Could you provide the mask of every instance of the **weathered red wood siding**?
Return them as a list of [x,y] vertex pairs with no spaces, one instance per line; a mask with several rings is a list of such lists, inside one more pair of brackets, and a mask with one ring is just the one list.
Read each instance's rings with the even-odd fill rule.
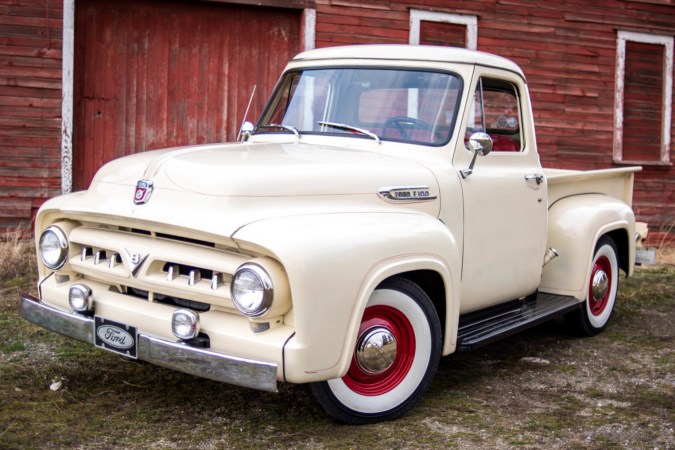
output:
[[[519,64],[528,78],[533,105],[541,160],[545,166],[578,169],[606,168],[616,166],[613,161],[614,99],[617,41],[617,29],[670,36],[675,35],[675,7],[670,0],[554,0],[546,1],[512,0],[422,0],[406,3],[391,1],[319,0],[317,5],[316,45],[321,47],[343,44],[384,43],[408,43],[410,8],[474,16],[478,17],[478,50],[505,56]],[[634,206],[639,220],[647,221],[652,231],[665,231],[675,223],[675,171],[672,166],[650,165],[636,176]],[[427,41],[437,41],[443,30],[453,29],[446,26],[427,27]],[[652,128],[652,122],[644,121],[644,129]],[[670,133],[675,141],[675,119]],[[675,144],[671,144],[670,160],[674,162],[673,151]],[[421,37],[425,39],[425,27],[421,26]],[[630,139],[625,145],[638,145]]]
[[39,206],[48,198],[59,194],[61,185],[60,154],[62,5],[60,0],[0,0],[0,237],[4,232],[21,229],[29,233],[33,215]]
[[214,3],[141,0],[110,1],[102,0],[78,0],[76,4],[75,35],[75,82],[74,181],[75,189],[86,189],[96,170],[104,163],[118,157],[146,150],[193,144],[233,141],[242,121],[254,84],[257,90],[248,120],[256,120],[288,59],[300,51],[300,11]]
[[436,45],[447,46],[466,47],[466,26],[462,25],[424,21],[423,21],[420,28],[420,45]]
[[[552,0],[548,1],[512,0],[421,0],[405,3],[388,0],[317,0],[314,5],[316,9],[316,47],[369,43],[408,43],[410,8],[478,16],[478,49],[506,56],[522,66],[528,78],[534,106],[540,152],[543,165],[583,169],[612,167],[615,68],[618,30],[675,36],[675,8],[670,0]],[[59,152],[62,0],[0,0],[0,191],[0,228],[11,228],[30,222],[32,213],[45,198],[58,194],[60,185]],[[637,175],[634,206],[639,218],[650,223],[653,230],[664,229],[675,222],[675,170],[670,166],[649,165]],[[624,155],[631,157],[641,152],[640,139],[653,140],[653,134],[631,131],[651,128],[654,124],[641,125],[639,115],[627,118],[628,134],[624,142]],[[461,41],[461,27],[422,22],[422,42]],[[146,120],[166,120],[166,124],[158,127],[158,134],[172,134],[178,116],[170,120],[169,101],[174,98],[146,85],[145,97],[165,96],[166,109],[150,111]],[[144,142],[138,142],[116,129],[109,129],[98,138],[120,139],[134,151],[162,144],[156,135],[143,136]],[[222,123],[202,125],[197,122],[187,127],[188,140],[196,135],[222,132]],[[240,119],[240,111],[233,113],[229,103],[227,113],[219,109],[215,115],[237,123]],[[189,116],[203,114],[203,104],[198,103],[182,107]],[[127,100],[115,107],[127,114],[134,114],[141,108],[137,102],[134,109]],[[632,65],[639,67],[642,62],[628,59],[627,78]],[[125,74],[134,66],[125,53]],[[193,86],[180,76],[175,86],[182,86]],[[164,7],[171,7],[173,2],[153,0]],[[124,87],[125,93],[140,87],[136,84]],[[627,91],[628,102],[640,99]],[[157,61],[168,60],[166,49]],[[266,92],[259,92],[257,101],[262,102]],[[268,76],[276,79],[276,70],[270,70]],[[88,0],[78,0],[78,7],[86,4]],[[113,77],[101,81],[113,83],[117,80]],[[628,53],[637,46],[629,42]],[[671,143],[670,161],[675,159]],[[241,3],[256,4],[255,0],[246,0]],[[207,2],[190,2],[204,7]],[[211,88],[211,80],[207,78],[204,82]],[[214,112],[207,107],[208,116]],[[670,134],[675,137],[674,125]]]

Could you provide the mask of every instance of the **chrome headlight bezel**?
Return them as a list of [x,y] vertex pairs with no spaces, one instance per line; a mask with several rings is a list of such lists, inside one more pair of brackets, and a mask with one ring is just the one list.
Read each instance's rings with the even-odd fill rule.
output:
[[201,327],[199,314],[189,309],[182,308],[174,311],[172,315],[172,332],[178,339],[187,340],[195,338],[199,335]]
[[[230,291],[232,300],[237,309],[245,315],[252,318],[260,317],[267,313],[272,305],[274,296],[274,288],[271,276],[261,266],[251,263],[246,263],[239,267],[233,275],[230,287]],[[248,276],[248,281],[243,278]],[[248,298],[243,297],[247,294]],[[254,286],[250,286],[252,282]]]
[[91,312],[93,309],[93,294],[91,288],[82,284],[73,284],[69,290],[69,305],[75,312],[84,313]]
[[[41,260],[46,267],[52,270],[59,270],[65,265],[69,250],[69,243],[65,232],[57,226],[51,225],[44,230],[39,239],[39,252]],[[49,244],[53,246],[49,250],[58,252],[55,258],[47,258],[45,255],[47,251],[46,247],[47,243],[47,239],[56,239]]]

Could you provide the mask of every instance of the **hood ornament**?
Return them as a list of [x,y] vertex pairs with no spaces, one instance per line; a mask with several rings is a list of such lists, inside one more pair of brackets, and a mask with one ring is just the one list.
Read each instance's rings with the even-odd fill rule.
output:
[[134,199],[134,204],[138,205],[147,203],[153,190],[153,182],[150,180],[140,180],[137,182]]

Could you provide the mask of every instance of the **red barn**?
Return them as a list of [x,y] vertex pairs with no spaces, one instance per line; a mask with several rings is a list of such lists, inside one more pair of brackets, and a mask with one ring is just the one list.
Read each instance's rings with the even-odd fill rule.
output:
[[637,174],[634,207],[639,220],[649,222],[654,243],[667,238],[675,221],[674,197],[675,181],[672,163],[673,109],[673,37],[675,33],[675,6],[671,0],[490,0],[423,0],[396,2],[389,0],[222,0],[214,1],[166,0],[0,0],[0,229],[28,229],[36,210],[47,197],[86,188],[97,168],[108,160],[130,153],[169,146],[232,140],[243,118],[253,86],[258,86],[248,118],[256,118],[287,59],[304,49],[346,44],[401,43],[460,46],[502,55],[516,61],[526,72],[534,105],[540,154],[544,165],[585,170],[640,163],[645,169]]

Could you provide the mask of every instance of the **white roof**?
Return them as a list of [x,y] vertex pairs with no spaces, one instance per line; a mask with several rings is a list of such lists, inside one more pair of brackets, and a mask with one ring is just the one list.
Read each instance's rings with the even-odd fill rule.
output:
[[354,45],[350,46],[329,47],[303,52],[296,56],[293,61],[303,61],[334,59],[369,59],[411,61],[422,61],[473,64],[481,65],[505,69],[519,74],[524,77],[522,70],[512,61],[492,54],[453,47],[418,45]]

